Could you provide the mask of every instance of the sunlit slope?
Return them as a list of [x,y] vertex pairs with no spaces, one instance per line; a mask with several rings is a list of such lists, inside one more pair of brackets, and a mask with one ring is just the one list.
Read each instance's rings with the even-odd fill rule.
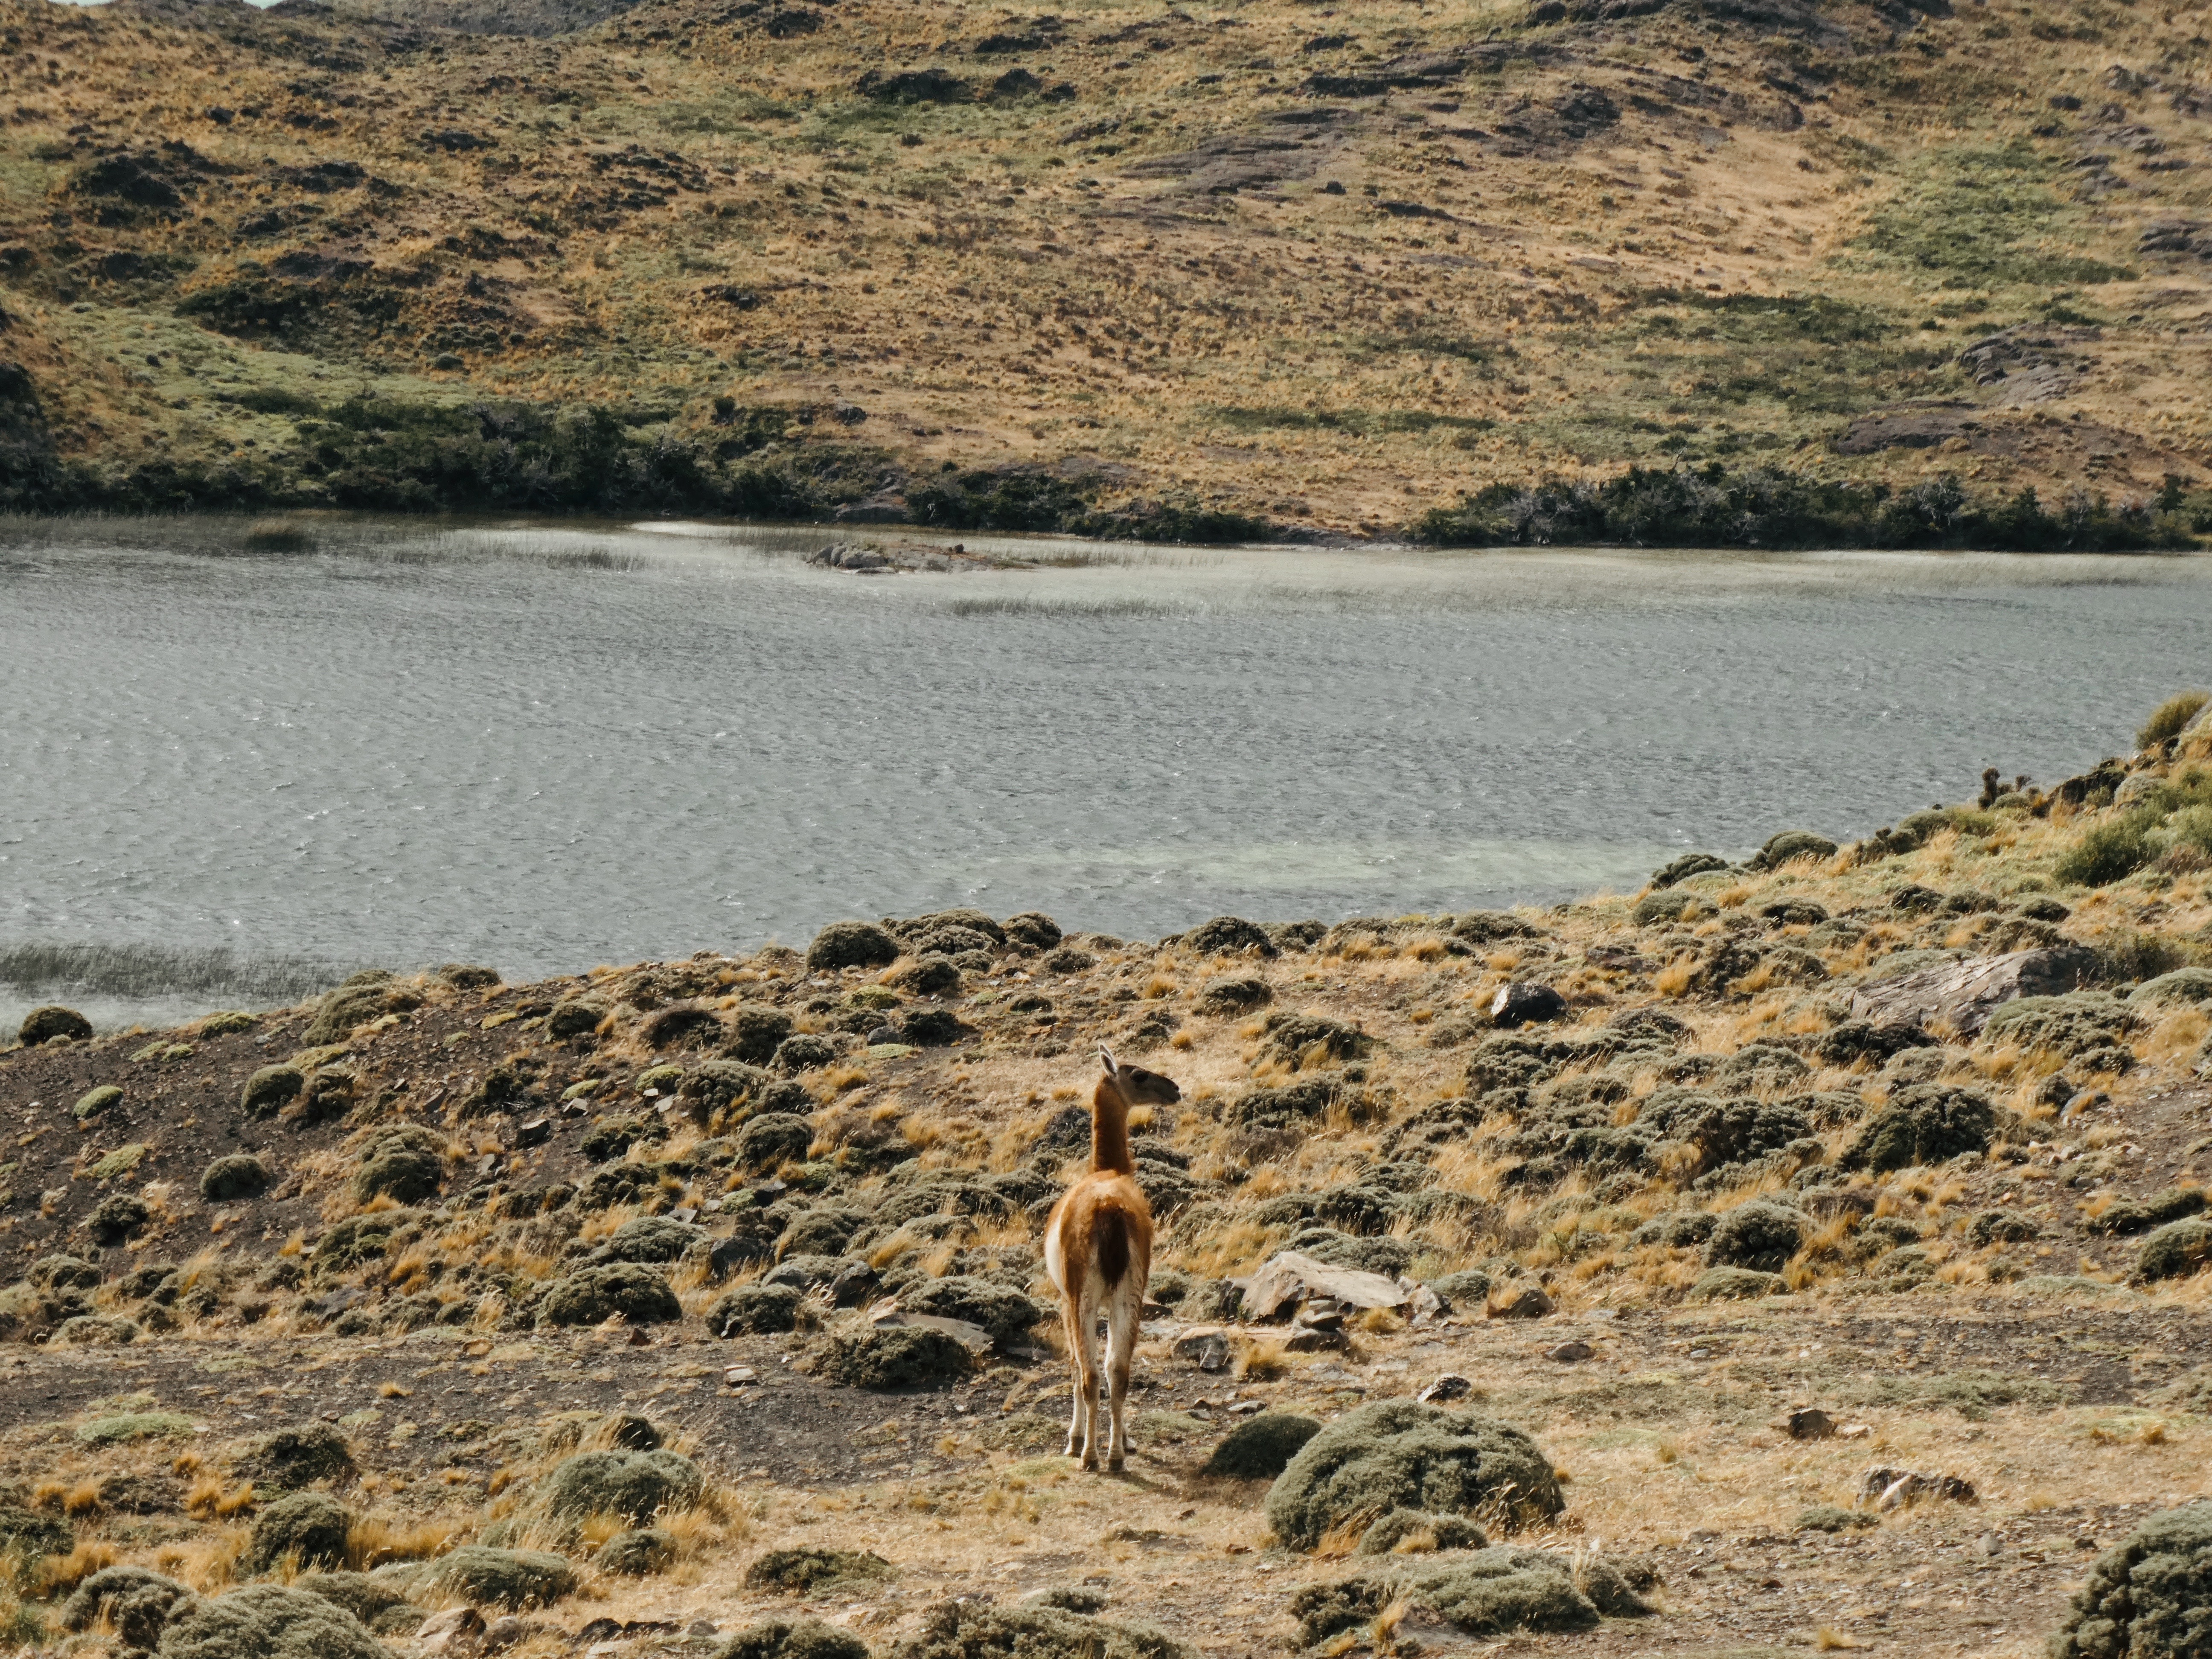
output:
[[[1591,3],[1085,8],[1050,17],[907,3],[660,0],[595,21],[596,9],[118,3],[98,9],[9,4],[1,155],[15,476],[75,460],[202,498],[212,467],[271,500],[434,503],[447,448],[501,434],[501,417],[425,424],[388,412],[491,401],[568,409],[574,468],[660,439],[771,479],[736,506],[890,517],[988,498],[1002,523],[1073,499],[1372,532],[1499,479],[1715,460],[1909,483],[1942,471],[1983,492],[2085,488],[2123,496],[2204,477],[2212,359],[2212,64],[2196,13],[2112,6]],[[332,408],[367,394],[387,413],[331,422]]]

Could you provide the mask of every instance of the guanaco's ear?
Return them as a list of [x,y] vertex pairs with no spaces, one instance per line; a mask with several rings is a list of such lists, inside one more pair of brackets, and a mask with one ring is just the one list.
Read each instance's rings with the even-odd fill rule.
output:
[[1118,1078],[1119,1070],[1115,1060],[1110,1051],[1102,1045],[1099,1051],[1102,1066],[1106,1077],[1110,1079]]

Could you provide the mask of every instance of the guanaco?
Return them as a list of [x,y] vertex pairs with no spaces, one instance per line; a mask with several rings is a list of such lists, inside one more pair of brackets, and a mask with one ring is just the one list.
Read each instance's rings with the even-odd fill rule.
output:
[[1180,1088],[1170,1078],[1133,1066],[1121,1066],[1102,1047],[1103,1075],[1092,1092],[1092,1169],[1076,1182],[1054,1207],[1047,1222],[1044,1244],[1047,1273],[1059,1292],[1073,1377],[1073,1406],[1066,1453],[1076,1455],[1079,1439],[1083,1468],[1097,1469],[1098,1376],[1095,1350],[1097,1321],[1103,1303],[1108,1322],[1106,1360],[1110,1405],[1106,1467],[1121,1471],[1127,1449],[1124,1411],[1133,1351],[1149,1273],[1154,1229],[1148,1202],[1136,1182],[1127,1122],[1135,1104],[1172,1105],[1180,1100]]

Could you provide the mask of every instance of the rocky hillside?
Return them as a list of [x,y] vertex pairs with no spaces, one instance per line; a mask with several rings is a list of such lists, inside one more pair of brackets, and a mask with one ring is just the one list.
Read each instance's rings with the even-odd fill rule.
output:
[[[1692,854],[1635,893],[1536,911],[1273,923],[1223,917],[1158,943],[1062,933],[1047,917],[967,912],[836,925],[799,951],[699,956],[517,987],[483,967],[365,972],[298,1008],[217,1013],[177,1030],[97,1036],[64,1008],[40,1011],[0,1060],[0,1103],[20,1126],[6,1166],[0,1361],[0,1527],[15,1544],[15,1632],[104,1627],[110,1651],[376,1654],[379,1634],[429,1650],[804,1654],[1399,1652],[1524,1629],[1598,1652],[1808,1641],[2039,1650],[2094,1550],[2204,1490],[2212,980],[2212,716],[2195,695],[2159,710],[2130,755],[2046,789],[1990,775],[1977,802],[1919,813],[1853,847],[1788,830],[1742,866]],[[1097,1044],[1177,1078],[1182,1100],[1137,1118],[1138,1174],[1164,1224],[1137,1376],[1133,1477],[1107,1486],[1059,1457],[1066,1386],[1037,1228],[1084,1152]],[[2141,1548],[2099,1563],[2094,1595],[2126,1606]],[[2166,1519],[2151,1534],[2191,1572],[2197,1521]],[[1903,1600],[1868,1589],[1881,1575],[1928,1587]]]
[[[880,0],[647,0],[631,7],[458,0],[434,6],[130,0],[86,9],[10,0],[0,161],[0,492],[18,506],[375,507],[727,513],[1206,538],[1418,531],[1438,538],[2094,546],[2184,543],[2212,526],[2206,469],[2212,70],[2195,14],[2072,0],[2033,8],[1940,0],[1458,0],[1409,13],[1358,4],[999,15]],[[1634,465],[1672,480],[1597,501],[1571,489]]]

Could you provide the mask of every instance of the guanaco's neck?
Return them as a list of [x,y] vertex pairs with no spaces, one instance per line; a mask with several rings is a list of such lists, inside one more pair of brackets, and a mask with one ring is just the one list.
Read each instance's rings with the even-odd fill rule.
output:
[[1097,1170],[1115,1170],[1133,1175],[1135,1167],[1127,1131],[1128,1104],[1116,1087],[1109,1080],[1102,1078],[1093,1091],[1093,1168]]

